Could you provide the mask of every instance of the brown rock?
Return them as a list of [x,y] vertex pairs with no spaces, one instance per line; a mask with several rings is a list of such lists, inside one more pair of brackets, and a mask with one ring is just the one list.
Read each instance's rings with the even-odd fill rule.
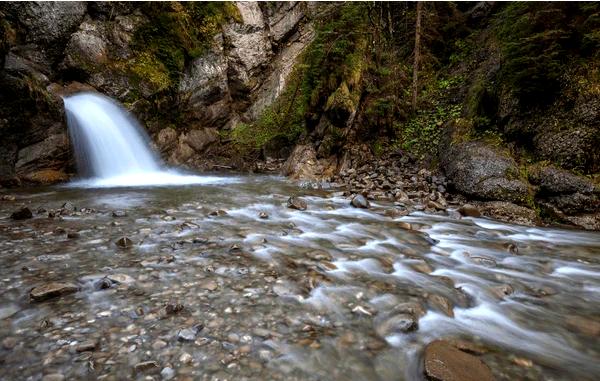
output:
[[11,218],[15,220],[20,220],[29,219],[33,217],[31,210],[27,207],[24,207],[16,211],[11,214]]
[[596,320],[592,320],[584,317],[578,316],[569,316],[566,320],[567,326],[585,335],[590,336],[600,336],[600,321]]
[[93,340],[89,340],[80,343],[77,345],[76,350],[77,352],[81,352],[94,351],[98,345],[97,341]]
[[151,371],[156,372],[160,369],[156,361],[144,361],[146,362],[141,362],[136,364],[134,367],[135,372],[138,373],[149,372]]
[[32,301],[41,301],[60,296],[76,292],[80,289],[77,285],[70,283],[51,282],[46,284],[36,287],[30,291],[30,297]]
[[307,209],[307,203],[302,199],[298,197],[291,197],[288,199],[287,206],[289,208],[298,210],[302,210],[302,211]]
[[21,176],[24,181],[40,184],[51,184],[68,181],[70,177],[62,171],[51,169],[43,169],[41,170],[30,173]]
[[435,309],[441,312],[450,317],[454,317],[453,306],[451,301],[444,297],[436,294],[430,294],[427,298],[428,304]]
[[133,246],[133,241],[129,238],[125,236],[120,238],[114,243],[119,247],[125,249],[125,248],[129,248]]
[[486,381],[495,380],[488,366],[478,358],[474,356],[461,351],[446,341],[438,340],[427,345],[424,358],[425,366],[425,374],[429,379],[439,381]]
[[471,217],[480,217],[481,215],[480,211],[474,206],[470,204],[464,204],[463,206],[458,209],[458,211],[461,215]]

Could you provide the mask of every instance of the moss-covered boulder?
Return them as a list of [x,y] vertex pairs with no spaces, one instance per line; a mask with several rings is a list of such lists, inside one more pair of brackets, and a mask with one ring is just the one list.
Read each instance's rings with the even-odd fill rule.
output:
[[519,204],[528,204],[530,200],[528,184],[519,178],[519,169],[515,161],[507,154],[482,142],[472,141],[452,145],[441,154],[442,165],[450,183],[456,191],[477,199],[507,201]]

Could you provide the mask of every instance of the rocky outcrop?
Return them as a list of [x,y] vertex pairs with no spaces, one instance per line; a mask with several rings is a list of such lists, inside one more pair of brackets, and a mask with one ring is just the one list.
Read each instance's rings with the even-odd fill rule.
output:
[[529,198],[528,186],[519,176],[520,171],[514,159],[498,150],[480,142],[466,142],[453,145],[442,153],[442,165],[450,183],[455,190],[473,198],[485,200],[494,200],[507,201],[520,204],[526,203]]
[[[2,3],[0,12],[6,16],[0,31],[10,36],[3,42],[0,78],[0,137],[4,141],[0,151],[0,184],[4,186],[18,185],[22,182],[47,182],[64,179],[75,170],[69,147],[61,98],[75,82],[89,90],[98,91],[121,101],[148,127],[163,155],[170,163],[211,170],[211,165],[223,159],[225,166],[237,166],[238,155],[223,148],[227,143],[219,131],[232,129],[241,122],[249,123],[274,101],[284,88],[296,58],[311,39],[310,26],[305,22],[310,17],[308,4],[302,3],[279,3],[274,6],[263,6],[253,2],[235,2],[240,17],[227,16],[202,54],[191,57],[167,57],[159,62],[154,50],[144,51],[138,32],[161,16],[154,10],[150,11],[142,4],[69,2],[31,3]],[[174,73],[171,59],[178,59],[183,68]],[[164,12],[179,12],[185,8],[175,5]]]

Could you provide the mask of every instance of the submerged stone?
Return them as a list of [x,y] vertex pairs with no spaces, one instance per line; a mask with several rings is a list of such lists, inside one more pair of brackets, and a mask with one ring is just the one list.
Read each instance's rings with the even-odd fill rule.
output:
[[122,248],[129,248],[133,246],[133,241],[129,238],[125,236],[120,238],[114,243],[119,247]]
[[31,211],[28,207],[24,207],[16,211],[11,214],[11,218],[15,220],[20,220],[29,219],[33,217],[33,215]]
[[52,298],[57,297],[76,292],[80,289],[78,286],[72,283],[51,282],[37,287],[31,290],[30,295],[31,300],[36,302],[46,300]]

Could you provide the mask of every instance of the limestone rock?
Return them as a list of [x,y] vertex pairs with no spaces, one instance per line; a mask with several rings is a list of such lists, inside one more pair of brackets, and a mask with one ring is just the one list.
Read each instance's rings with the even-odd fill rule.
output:
[[465,353],[453,346],[448,341],[438,340],[427,345],[424,356],[425,368],[425,373],[431,380],[446,381],[490,381],[495,379],[488,366],[475,356]]

